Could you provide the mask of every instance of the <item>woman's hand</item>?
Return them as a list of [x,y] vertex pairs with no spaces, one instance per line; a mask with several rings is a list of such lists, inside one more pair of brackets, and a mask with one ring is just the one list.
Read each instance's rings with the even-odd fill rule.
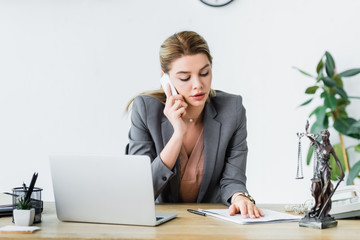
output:
[[177,95],[173,96],[171,93],[171,89],[169,84],[168,84],[166,93],[167,97],[166,103],[165,104],[164,113],[172,125],[174,129],[174,134],[178,134],[183,137],[186,133],[187,127],[184,120],[183,119],[183,115],[184,117],[186,113],[186,109],[188,105],[184,100],[182,95]]
[[241,214],[243,218],[247,218],[247,214],[250,218],[256,218],[263,217],[264,215],[262,211],[252,202],[247,198],[244,196],[239,195],[233,199],[233,203],[230,205],[229,210],[229,215],[232,216],[236,214],[236,213],[240,213]]
[[166,93],[167,97],[164,110],[165,115],[173,126],[174,132],[172,136],[163,149],[160,154],[160,157],[164,164],[168,169],[173,169],[177,159],[183,143],[183,140],[187,130],[186,124],[182,117],[186,114],[187,103],[186,103],[181,95],[172,96],[171,91],[170,85],[168,84]]

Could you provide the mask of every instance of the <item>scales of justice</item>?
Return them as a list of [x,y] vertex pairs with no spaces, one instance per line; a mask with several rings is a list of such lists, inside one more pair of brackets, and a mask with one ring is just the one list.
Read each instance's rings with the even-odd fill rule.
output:
[[[299,226],[304,227],[308,227],[321,229],[335,227],[337,226],[337,221],[329,213],[331,209],[331,198],[342,180],[344,179],[344,172],[341,164],[329,140],[330,134],[328,130],[322,130],[320,134],[322,142],[320,142],[316,139],[320,136],[308,132],[309,124],[308,120],[305,127],[305,132],[297,134],[299,140],[298,149],[297,179],[303,179],[302,162],[301,139],[304,136],[310,139],[311,143],[314,147],[313,158],[313,177],[311,180],[311,192],[315,202],[313,207],[305,213],[305,217],[300,220]],[[331,179],[330,155],[333,156],[339,169],[341,170],[341,175],[334,189]]]

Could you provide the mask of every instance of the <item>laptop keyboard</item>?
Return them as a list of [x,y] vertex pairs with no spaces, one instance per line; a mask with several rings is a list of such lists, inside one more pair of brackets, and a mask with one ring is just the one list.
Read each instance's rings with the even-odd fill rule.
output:
[[156,217],[156,221],[158,221],[164,218],[162,217]]

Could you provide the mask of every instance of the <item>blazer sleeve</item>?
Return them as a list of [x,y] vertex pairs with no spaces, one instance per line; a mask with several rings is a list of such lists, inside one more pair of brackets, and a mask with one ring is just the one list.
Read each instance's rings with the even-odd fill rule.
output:
[[220,183],[222,202],[229,205],[231,200],[232,195],[237,192],[247,192],[246,185],[246,166],[248,149],[246,140],[247,136],[246,123],[246,112],[244,107],[242,104],[242,99],[239,95],[238,101],[236,101],[237,118],[236,119],[236,127],[234,132],[232,136],[226,149],[225,160],[225,164],[222,176]]
[[[134,155],[146,155],[150,157],[151,161],[152,177],[153,181],[154,195],[155,200],[165,187],[170,179],[174,176],[174,172],[166,167],[160,158],[156,151],[156,147],[151,134],[161,134],[160,130],[153,132],[153,133],[149,130],[148,117],[147,111],[149,110],[145,101],[142,96],[139,96],[134,99],[132,107],[131,121],[131,125],[128,136],[129,138],[129,154]],[[156,119],[159,121],[161,119]]]

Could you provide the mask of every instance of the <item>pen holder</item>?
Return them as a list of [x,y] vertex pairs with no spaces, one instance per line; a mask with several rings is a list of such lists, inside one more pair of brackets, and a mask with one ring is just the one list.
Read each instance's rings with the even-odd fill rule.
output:
[[[41,221],[41,215],[43,211],[43,203],[41,195],[43,189],[42,188],[34,187],[33,191],[30,198],[31,208],[35,208],[35,212],[34,223],[40,223]],[[23,187],[17,187],[12,189],[13,196],[12,199],[12,203],[15,209],[17,207],[18,203],[21,198],[25,197],[26,194],[28,189],[24,189]],[[13,217],[13,221],[14,223],[14,219]]]

